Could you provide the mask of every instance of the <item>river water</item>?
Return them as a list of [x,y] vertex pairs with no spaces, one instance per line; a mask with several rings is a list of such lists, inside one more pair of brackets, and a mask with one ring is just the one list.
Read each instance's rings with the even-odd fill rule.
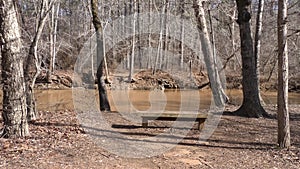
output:
[[[129,100],[134,107],[138,110],[145,110],[149,109],[151,105],[149,100],[153,99],[159,102],[161,102],[154,97],[160,97],[164,104],[166,110],[171,110],[175,111],[180,109],[180,107],[185,106],[194,106],[199,102],[200,109],[205,109],[210,107],[211,101],[211,95],[210,90],[193,91],[187,90],[166,90],[155,95],[150,91],[140,90],[130,90],[128,93]],[[36,90],[37,107],[39,111],[48,111],[63,110],[67,109],[72,110],[74,109],[73,102],[72,94],[72,90]],[[108,96],[111,104],[112,110],[118,110],[119,105],[122,98],[123,92],[113,91],[108,91]],[[226,93],[230,97],[231,103],[239,105],[242,101],[242,92],[239,90],[227,90]],[[261,94],[263,99],[266,104],[276,104],[277,101],[276,92],[265,92]],[[289,104],[300,104],[300,93],[289,93]],[[90,97],[94,97],[98,99],[97,91],[95,89],[95,94]],[[117,106],[114,104],[118,104]]]

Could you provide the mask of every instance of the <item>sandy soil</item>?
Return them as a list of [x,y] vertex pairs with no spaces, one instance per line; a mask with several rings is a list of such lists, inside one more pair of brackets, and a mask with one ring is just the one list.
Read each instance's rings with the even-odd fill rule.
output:
[[[175,144],[174,148],[159,155],[147,158],[126,158],[110,153],[96,144],[93,140],[80,126],[76,117],[76,113],[72,111],[46,112],[40,112],[40,119],[34,124],[30,124],[31,136],[25,139],[21,139],[13,140],[0,138],[0,168],[93,168],[134,168],[138,169],[145,168],[216,168],[248,168],[277,168],[296,169],[300,168],[300,105],[290,105],[291,119],[291,141],[293,146],[288,150],[286,149],[282,150],[278,148],[276,144],[277,134],[277,124],[276,119],[272,118],[268,119],[263,118],[257,119],[251,119],[242,117],[227,115],[223,115],[218,127],[210,138],[204,142],[199,142],[198,138],[201,133],[193,128],[186,137],[178,144],[170,138],[169,144]],[[153,127],[147,128],[142,128],[137,125],[130,124],[117,113],[104,113],[105,118],[114,126],[113,130],[128,135],[136,139],[141,139],[144,137],[149,137],[165,131],[172,122],[164,122],[156,121],[149,124]],[[276,107],[270,105],[266,108],[270,114],[275,114]],[[226,110],[233,110],[237,107],[231,106],[227,106]]]

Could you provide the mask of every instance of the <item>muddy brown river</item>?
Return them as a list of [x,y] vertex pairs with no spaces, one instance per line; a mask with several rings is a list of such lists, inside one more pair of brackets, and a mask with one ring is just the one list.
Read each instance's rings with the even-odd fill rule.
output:
[[[71,110],[74,109],[72,95],[72,90],[36,90],[37,107],[39,111],[47,111],[63,110],[67,109]],[[165,90],[164,93],[165,96],[164,99],[166,102],[165,108],[169,110],[179,110],[181,103],[181,99],[183,96],[183,94],[191,97],[199,97],[201,99],[195,98],[195,100],[199,100],[200,109],[210,108],[209,107],[211,103],[211,94],[209,90],[200,90],[198,95],[192,94],[198,91],[174,90]],[[150,105],[149,97],[150,95],[150,91],[138,90],[129,90],[129,97],[130,101],[135,108],[139,110],[145,110],[149,109]],[[227,90],[226,92],[230,98],[231,102],[235,104],[241,104],[242,100],[242,92],[239,90]],[[265,92],[261,94],[263,99],[266,104],[276,104],[277,98],[276,99],[277,92]],[[289,104],[300,104],[300,93],[289,93]],[[116,110],[115,100],[120,98],[112,97],[118,95],[118,91],[114,91],[114,96],[111,92],[113,91],[108,91],[108,96],[111,104],[112,110]],[[94,97],[98,98],[96,90]],[[188,99],[193,100],[193,98]]]

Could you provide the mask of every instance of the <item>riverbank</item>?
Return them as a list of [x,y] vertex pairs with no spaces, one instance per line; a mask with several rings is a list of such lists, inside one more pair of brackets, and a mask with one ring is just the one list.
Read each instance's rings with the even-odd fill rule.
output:
[[[209,88],[209,83],[208,76],[206,72],[193,72],[193,76],[187,75],[172,75],[165,72],[158,70],[153,76],[151,68],[148,70],[141,70],[137,72],[134,76],[133,80],[129,83],[127,80],[127,74],[122,73],[110,75],[109,81],[111,83],[106,85],[108,89],[114,89],[114,85],[122,85],[122,83],[129,86],[132,89],[147,90],[159,87],[163,87],[167,89],[188,88],[199,88],[197,89]],[[37,80],[36,87],[38,89],[67,89],[72,87],[73,82],[73,71],[57,71],[52,74],[49,81],[46,80],[45,72],[40,75]],[[242,79],[241,75],[234,72],[226,73],[226,89],[241,89],[242,87],[241,83]],[[265,77],[260,77],[260,89],[263,91],[277,91],[277,79]],[[295,75],[289,78],[289,92],[293,92],[300,93],[300,76]],[[91,86],[84,84],[84,80],[80,80],[81,85],[85,86]],[[96,87],[96,85],[93,86]]]

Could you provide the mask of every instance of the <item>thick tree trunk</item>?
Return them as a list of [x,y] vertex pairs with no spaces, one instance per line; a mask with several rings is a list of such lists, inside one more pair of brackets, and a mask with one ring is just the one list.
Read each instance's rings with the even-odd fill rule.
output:
[[242,78],[243,92],[243,101],[242,105],[235,113],[242,116],[250,117],[254,117],[259,118],[257,117],[269,116],[265,111],[260,102],[259,96],[258,81],[257,68],[257,64],[256,59],[254,55],[253,44],[251,33],[250,21],[251,17],[250,10],[251,0],[236,0],[237,4],[238,12],[238,19],[237,21],[239,25],[240,31],[241,46],[242,66],[242,72],[243,80]]
[[[36,107],[34,95],[33,90],[34,85],[33,80],[34,76],[32,75],[31,74],[30,70],[29,65],[33,65],[33,58],[35,51],[34,53],[35,48],[32,43],[31,48],[30,46],[29,53],[27,58],[27,62],[24,64],[28,65],[25,67],[24,73],[26,88],[26,99],[27,111],[27,115],[28,121],[35,121],[36,119]],[[38,71],[36,68],[35,73],[38,73]]]
[[[103,59],[98,67],[97,72],[97,80],[98,90],[100,105],[100,110],[103,111],[111,111],[109,102],[107,96],[106,88],[105,86],[105,82],[102,77],[103,77]],[[101,51],[101,47],[98,47],[102,45],[101,42],[98,41],[97,44],[97,57],[99,60],[98,53],[102,52]]]
[[206,1],[200,0],[194,0],[194,7],[196,18],[198,30],[200,35],[201,47],[204,57],[204,59],[208,74],[210,83],[210,86],[213,94],[214,102],[217,107],[223,107],[228,98],[225,93],[222,86],[221,81],[219,74],[218,69],[215,64],[212,45],[211,44],[207,27],[206,22],[204,11],[203,4]]
[[23,137],[29,135],[26,106],[25,88],[23,66],[23,58],[21,55],[21,51],[22,45],[20,37],[20,30],[17,19],[16,8],[12,0],[2,0],[0,3],[0,44],[2,55],[2,69],[3,91],[3,108],[2,115],[4,122],[4,127],[0,137],[5,137],[9,138],[16,137]]
[[103,45],[103,41],[101,41],[101,36],[102,28],[101,24],[100,19],[98,16],[98,1],[96,0],[91,0],[91,4],[93,20],[93,24],[95,28],[97,41],[97,66],[98,64],[97,74],[98,90],[99,94],[100,108],[101,111],[110,111],[110,107],[109,102],[107,96],[105,84],[102,78],[103,76],[103,66],[104,60]]
[[278,143],[281,148],[288,148],[290,145],[290,130],[289,122],[288,99],[288,62],[287,39],[287,26],[286,22],[287,18],[287,0],[279,0],[278,3],[278,95],[277,99],[278,109]]

